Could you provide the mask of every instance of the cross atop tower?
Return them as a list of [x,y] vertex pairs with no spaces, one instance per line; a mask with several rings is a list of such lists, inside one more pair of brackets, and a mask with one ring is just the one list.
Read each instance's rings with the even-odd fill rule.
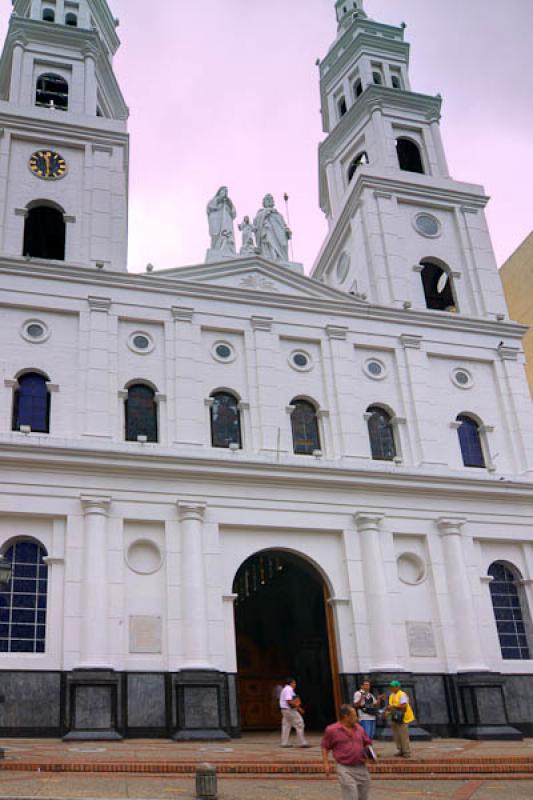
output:
[[363,0],[336,0],[335,7],[338,24],[338,28],[339,32],[344,31],[350,26],[355,16],[363,17],[367,16],[363,7]]

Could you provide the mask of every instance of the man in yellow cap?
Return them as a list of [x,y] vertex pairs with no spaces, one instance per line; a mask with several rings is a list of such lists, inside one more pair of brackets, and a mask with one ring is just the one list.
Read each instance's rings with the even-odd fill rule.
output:
[[390,684],[391,691],[388,704],[385,710],[385,715],[391,717],[391,726],[393,738],[398,750],[396,757],[410,758],[411,756],[408,725],[416,719],[410,704],[408,695],[402,690],[400,681],[394,679]]

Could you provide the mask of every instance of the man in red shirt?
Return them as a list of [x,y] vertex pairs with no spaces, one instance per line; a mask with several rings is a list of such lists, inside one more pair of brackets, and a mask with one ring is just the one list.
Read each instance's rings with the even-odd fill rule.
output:
[[366,756],[365,752],[366,748],[372,745],[372,741],[358,723],[357,714],[352,705],[341,705],[338,722],[327,727],[321,743],[324,772],[329,776],[331,769],[328,752],[332,752],[337,765],[337,776],[341,789],[343,800],[367,800],[370,796],[370,776],[365,762]]

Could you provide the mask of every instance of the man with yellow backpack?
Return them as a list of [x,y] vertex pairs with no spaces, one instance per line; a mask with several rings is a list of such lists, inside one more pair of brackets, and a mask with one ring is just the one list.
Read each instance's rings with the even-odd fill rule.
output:
[[400,681],[394,679],[390,684],[391,691],[388,704],[384,712],[384,716],[390,716],[391,722],[392,735],[398,751],[395,755],[398,757],[409,758],[411,757],[409,733],[408,725],[415,720],[415,716],[411,707],[408,695],[402,690]]

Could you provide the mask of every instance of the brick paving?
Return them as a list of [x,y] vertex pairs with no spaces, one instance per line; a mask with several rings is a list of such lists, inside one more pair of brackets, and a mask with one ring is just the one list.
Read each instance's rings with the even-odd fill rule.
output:
[[[280,749],[278,734],[249,734],[239,740],[223,743],[194,742],[178,743],[166,740],[129,740],[122,742],[66,743],[60,740],[13,739],[0,741],[0,746],[5,748],[5,760],[0,762],[0,798],[47,798],[55,800],[73,800],[77,798],[141,798],[145,800],[171,798],[194,798],[194,782],[192,774],[195,765],[203,761],[215,763],[219,769],[220,800],[248,800],[252,792],[260,800],[339,800],[340,792],[334,777],[328,780],[320,770],[320,736],[311,734],[312,749]],[[389,774],[374,775],[372,800],[390,800],[394,795],[402,799],[461,800],[533,800],[533,740],[518,742],[476,742],[461,740],[435,740],[413,745],[413,761],[401,761],[392,758],[394,751],[393,743],[376,743],[380,759],[378,770]]]

